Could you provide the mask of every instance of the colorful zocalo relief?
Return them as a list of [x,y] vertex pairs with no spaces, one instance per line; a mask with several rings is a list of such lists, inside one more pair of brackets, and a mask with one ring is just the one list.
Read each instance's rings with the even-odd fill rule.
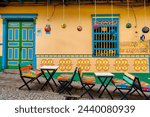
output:
[[117,71],[127,71],[128,69],[129,63],[128,65],[128,60],[126,59],[116,59],[114,64],[116,72]]
[[64,70],[69,71],[72,69],[72,60],[70,59],[61,59],[60,58],[59,62],[58,66],[59,64],[59,69],[62,71],[66,71]]
[[135,59],[134,62],[133,67],[134,65],[134,70],[137,71],[147,71],[148,67],[148,61],[145,59]]
[[89,59],[81,59],[77,60],[77,66],[80,67],[81,70],[85,71],[89,71],[91,67],[91,64]]
[[107,59],[97,59],[96,62],[95,66],[97,71],[108,71],[109,69],[109,65],[110,67],[109,62]]

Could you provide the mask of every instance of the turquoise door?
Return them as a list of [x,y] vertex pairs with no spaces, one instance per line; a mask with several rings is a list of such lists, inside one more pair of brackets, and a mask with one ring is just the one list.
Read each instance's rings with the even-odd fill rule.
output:
[[7,51],[8,49],[7,58],[7,68],[18,68],[18,64],[24,62],[33,62],[34,48],[34,23],[31,21],[9,21],[8,24],[8,44]]

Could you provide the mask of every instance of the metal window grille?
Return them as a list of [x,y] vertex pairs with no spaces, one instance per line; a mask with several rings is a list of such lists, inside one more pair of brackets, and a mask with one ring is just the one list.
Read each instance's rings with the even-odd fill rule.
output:
[[111,16],[112,15],[96,15],[96,20],[95,20],[95,16],[93,14],[92,23],[93,25],[95,22],[96,21],[97,25],[98,23],[98,28],[96,29],[93,28],[92,30],[93,40],[93,50],[92,55],[96,57],[111,57],[118,56],[119,54],[119,20],[118,15],[113,15],[113,19]]

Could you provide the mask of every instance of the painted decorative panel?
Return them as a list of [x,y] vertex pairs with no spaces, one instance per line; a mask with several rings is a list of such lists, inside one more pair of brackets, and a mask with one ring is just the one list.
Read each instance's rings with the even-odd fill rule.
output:
[[13,48],[9,48],[8,51],[8,58],[9,60],[13,59]]
[[8,27],[19,27],[19,23],[17,22],[9,22],[8,25]]
[[33,42],[23,42],[22,45],[24,47],[33,47]]
[[14,29],[10,28],[8,30],[8,40],[12,41],[13,39],[13,30]]
[[22,59],[25,60],[27,59],[27,48],[22,48]]
[[40,66],[49,65],[54,65],[54,63],[53,59],[42,59],[40,63]]
[[22,29],[22,40],[25,40],[23,41],[27,40],[27,29]]
[[11,66],[18,66],[18,61],[8,61],[8,65]]
[[77,66],[81,68],[81,70],[89,71],[90,69],[91,64],[89,59],[80,59],[78,60],[77,61]]
[[84,72],[103,72],[122,73],[126,72],[135,73],[139,72],[144,73],[149,73],[149,58],[108,58],[110,59],[106,58],[85,58],[87,59],[81,58],[65,58],[67,59],[61,58],[38,58],[37,60],[37,64],[38,68],[44,65],[58,65],[59,67],[58,71],[70,71],[72,72],[74,67],[80,67],[83,71]]
[[14,29],[14,40],[19,40],[19,29]]
[[148,61],[145,59],[135,59],[134,62],[133,66],[134,66],[135,71],[147,71],[148,69]]
[[114,64],[116,71],[127,71],[129,66],[128,61],[127,59],[116,59]]
[[31,22],[23,22],[22,25],[22,27],[33,27],[35,25]]
[[97,70],[100,71],[108,71],[110,66],[109,61],[106,59],[98,59],[97,58],[96,63],[95,65]]
[[33,39],[33,29],[28,29],[28,40],[32,41]]
[[33,48],[28,48],[28,59],[31,60],[33,59]]
[[19,42],[8,42],[8,46],[11,47],[19,47]]
[[71,59],[60,59],[59,62],[59,69],[62,71],[66,71],[64,70],[69,71],[72,69],[72,63]]
[[136,54],[134,53],[139,54],[149,54],[149,45],[150,41],[139,41],[135,42],[131,41],[133,42],[120,42],[120,47],[121,45],[120,52],[120,53],[125,54]]
[[19,60],[19,48],[15,48],[14,51],[14,58],[15,60]]

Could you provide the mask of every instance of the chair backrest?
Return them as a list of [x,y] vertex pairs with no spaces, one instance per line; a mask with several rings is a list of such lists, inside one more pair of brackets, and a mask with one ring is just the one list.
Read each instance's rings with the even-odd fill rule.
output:
[[23,72],[33,69],[33,68],[32,64],[19,64],[19,71],[21,76],[22,76],[22,72]]
[[77,67],[76,67],[73,74],[71,78],[71,82],[70,80],[71,84],[72,82],[73,81],[77,71]]
[[132,85],[135,78],[135,76],[133,76],[133,75],[126,72],[125,74],[124,72],[123,80],[124,80],[131,85]]
[[138,89],[142,90],[139,78],[133,75],[128,73],[124,73],[123,79],[132,86]]

